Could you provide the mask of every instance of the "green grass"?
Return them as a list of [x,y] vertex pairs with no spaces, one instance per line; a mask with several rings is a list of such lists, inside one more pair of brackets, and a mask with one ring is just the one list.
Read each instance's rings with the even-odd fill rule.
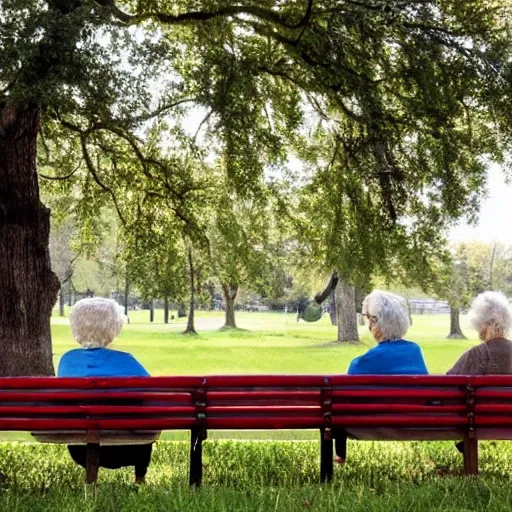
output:
[[508,511],[512,505],[512,487],[509,479],[512,469],[512,445],[505,443],[481,443],[481,476],[477,479],[460,477],[461,459],[451,443],[349,443],[349,458],[347,464],[336,468],[333,484],[318,486],[318,442],[258,442],[206,441],[204,448],[204,484],[200,490],[191,490],[186,486],[188,445],[182,442],[161,442],[157,444],[145,487],[138,489],[131,485],[132,473],[127,469],[112,471],[100,469],[100,484],[95,488],[83,485],[83,471],[72,463],[64,447],[16,444],[0,444],[0,511],[92,511],[96,512],[189,511],[322,511],[326,510],[369,511]]

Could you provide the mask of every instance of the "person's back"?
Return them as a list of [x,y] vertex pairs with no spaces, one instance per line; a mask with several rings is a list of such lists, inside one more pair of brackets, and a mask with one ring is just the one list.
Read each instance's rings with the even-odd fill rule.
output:
[[[377,344],[364,354],[351,361],[347,374],[352,375],[369,375],[373,374],[394,375],[426,375],[428,371],[420,347],[416,343],[402,339],[409,327],[409,314],[405,304],[405,300],[398,296],[387,292],[376,290],[367,296],[363,301],[362,314],[368,319],[370,331]],[[347,434],[356,438],[364,433],[364,428],[357,427],[348,429],[333,429],[336,445],[337,462],[342,463],[346,460],[346,446]]]
[[512,374],[512,342],[506,338],[512,325],[512,309],[506,297],[498,292],[484,292],[475,299],[470,310],[471,321],[479,336],[482,343],[464,352],[457,362],[447,373],[455,375],[477,375]]
[[[107,348],[113,340],[121,331],[124,319],[119,306],[114,300],[102,298],[88,298],[77,302],[73,308],[70,317],[71,330],[75,339],[83,347],[68,351],[61,358],[58,368],[57,377],[146,377],[150,375],[145,369],[131,354]],[[122,445],[101,445],[100,450],[100,457],[99,466],[114,469],[126,466],[134,466],[136,482],[143,482],[151,459],[152,443],[145,442],[144,444]],[[75,462],[85,468],[87,456],[86,447],[82,445],[68,445],[69,453]]]
[[374,374],[393,375],[415,375],[428,373],[420,347],[416,343],[401,339],[397,340],[382,341],[363,355],[356,358],[351,362],[347,374],[352,375]]
[[512,341],[502,338],[497,338],[478,345],[465,352],[453,367],[446,373],[454,375],[482,375],[505,374],[512,374]]
[[[505,295],[499,292],[491,292],[487,291],[477,296],[473,302],[470,312],[471,323],[477,332],[482,343],[464,352],[455,364],[446,374],[450,375],[503,375],[512,374],[512,341],[505,339],[512,326],[512,309]],[[459,452],[464,453],[464,441],[455,444]]]
[[94,348],[84,348],[71,350],[64,354],[60,360],[57,373],[59,377],[136,377],[149,376],[149,374],[145,369],[131,354],[124,352],[103,347],[98,347]]

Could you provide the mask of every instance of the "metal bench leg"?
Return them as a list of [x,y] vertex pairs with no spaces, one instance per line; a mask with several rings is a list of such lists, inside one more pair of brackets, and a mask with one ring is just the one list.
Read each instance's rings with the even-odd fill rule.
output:
[[98,482],[97,481],[100,461],[100,445],[97,443],[88,443],[86,446],[86,483],[89,484]]
[[468,475],[478,475],[478,441],[475,436],[474,432],[469,432],[464,435],[464,449],[463,453],[464,457],[464,473]]
[[202,457],[202,443],[206,436],[206,432],[204,428],[201,427],[191,428],[190,462],[190,476],[189,481],[190,485],[199,487],[201,485],[203,472]]
[[333,448],[332,433],[331,429],[322,428],[320,431],[320,476],[321,482],[330,482],[333,477]]

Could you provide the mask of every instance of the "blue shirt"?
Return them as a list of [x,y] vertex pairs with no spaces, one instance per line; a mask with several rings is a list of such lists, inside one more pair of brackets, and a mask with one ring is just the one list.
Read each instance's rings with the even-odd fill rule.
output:
[[131,354],[106,348],[93,348],[85,349],[81,348],[71,350],[65,353],[62,357],[59,363],[57,375],[60,377],[137,377],[150,376],[146,370]]
[[364,354],[356,358],[349,364],[348,375],[380,374],[389,375],[420,375],[429,374],[420,348],[416,343],[404,340],[393,340],[379,343]]

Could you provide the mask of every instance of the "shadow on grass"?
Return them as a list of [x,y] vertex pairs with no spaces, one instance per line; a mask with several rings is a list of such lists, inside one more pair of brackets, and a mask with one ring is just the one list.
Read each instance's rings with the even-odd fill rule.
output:
[[231,332],[235,333],[240,332],[251,332],[247,329],[239,328],[238,327],[222,326],[222,327],[218,329],[218,331],[227,332]]

